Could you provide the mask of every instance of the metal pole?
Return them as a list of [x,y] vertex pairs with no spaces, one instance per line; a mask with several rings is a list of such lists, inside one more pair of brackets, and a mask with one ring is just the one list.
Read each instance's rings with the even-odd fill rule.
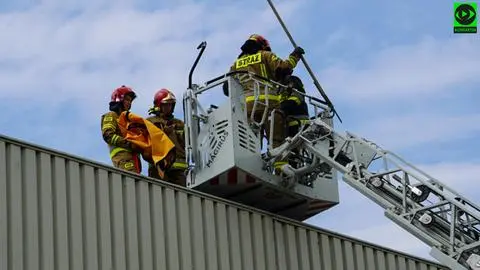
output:
[[197,49],[200,49],[200,51],[190,71],[189,76],[188,88],[191,89],[192,87],[192,77],[194,70],[196,67],[203,53],[206,48],[207,44],[206,41],[202,41],[197,47]]
[[[306,60],[303,56],[300,56],[300,58],[304,64],[309,74],[313,80],[313,82],[319,92],[332,111],[337,117],[342,124],[342,121],[340,117],[336,111],[333,104],[328,97],[318,81],[315,75],[308,64]],[[293,38],[287,28],[276,9],[271,0],[267,0],[274,13],[278,20],[293,46],[294,46],[295,49],[297,46]]]

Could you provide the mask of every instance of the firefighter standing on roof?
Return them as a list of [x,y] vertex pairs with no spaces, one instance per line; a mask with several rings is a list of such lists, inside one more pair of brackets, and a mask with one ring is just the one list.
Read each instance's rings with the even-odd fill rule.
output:
[[136,95],[132,89],[125,86],[121,86],[112,93],[109,105],[110,112],[104,114],[101,118],[101,130],[104,141],[108,144],[110,152],[110,157],[114,166],[121,169],[133,172],[140,173],[141,171],[141,163],[139,153],[134,145],[123,138],[117,120],[120,114],[124,111],[129,111],[131,107],[132,102],[136,97]]
[[[276,56],[271,50],[269,42],[260,35],[254,34],[240,47],[242,51],[238,58],[231,67],[230,71],[249,71],[268,79],[276,81],[280,79],[277,76],[279,70],[293,70],[296,66],[301,56],[304,52],[303,48],[298,47],[290,54],[287,60],[283,60]],[[274,147],[279,146],[285,138],[285,120],[280,112],[275,114],[273,142],[269,142]],[[250,81],[240,81],[245,91],[247,114],[249,119],[252,112],[255,98],[254,95],[254,83],[251,79]],[[258,100],[263,103],[268,98],[267,119],[275,108],[279,110],[280,96],[272,89],[267,96],[260,94]],[[254,118],[256,122],[260,122],[265,108],[262,104],[257,104],[254,114]],[[267,135],[267,139],[269,139],[270,129],[270,122],[268,119],[262,128],[262,132],[265,131]],[[276,162],[275,167],[281,167],[285,162]]]
[[[149,110],[149,113],[154,115],[146,119],[164,131],[169,138],[175,145],[175,160],[165,166],[165,177],[161,180],[172,182],[179,185],[186,186],[186,180],[185,171],[187,168],[185,153],[184,122],[174,117],[173,113],[176,103],[176,99],[173,93],[166,89],[161,89],[154,94],[153,108]],[[154,166],[150,165],[149,168],[149,176],[161,179],[157,171]]]

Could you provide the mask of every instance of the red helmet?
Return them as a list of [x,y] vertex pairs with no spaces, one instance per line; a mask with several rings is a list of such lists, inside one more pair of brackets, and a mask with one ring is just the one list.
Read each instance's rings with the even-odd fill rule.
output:
[[262,49],[270,51],[271,49],[269,42],[269,41],[262,36],[257,34],[252,34],[249,38],[249,40],[252,40],[256,42],[261,45]]
[[121,102],[123,101],[125,96],[128,95],[129,95],[134,99],[136,98],[136,94],[135,93],[130,87],[125,87],[127,86],[123,85],[122,86],[114,90],[111,96],[111,102]]
[[153,100],[154,106],[158,107],[162,104],[168,103],[172,103],[175,104],[176,102],[176,98],[174,94],[170,91],[167,89],[164,88],[160,90],[156,92],[156,93],[154,96],[154,102]]

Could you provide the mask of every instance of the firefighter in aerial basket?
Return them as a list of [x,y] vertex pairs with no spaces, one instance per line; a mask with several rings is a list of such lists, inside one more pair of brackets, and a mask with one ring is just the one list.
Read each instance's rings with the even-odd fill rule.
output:
[[[253,113],[254,122],[261,123],[263,112],[267,109],[267,119],[260,128],[260,134],[265,134],[268,141],[270,137],[270,121],[269,117],[275,108],[279,112],[275,114],[274,121],[273,142],[269,142],[274,147],[281,145],[286,137],[285,130],[285,120],[283,115],[280,110],[280,96],[275,88],[270,85],[269,80],[276,81],[280,80],[276,76],[278,69],[285,70],[293,70],[304,53],[304,50],[300,47],[295,48],[289,56],[287,60],[282,60],[272,52],[269,42],[261,35],[253,34],[245,42],[241,48],[242,52],[231,67],[229,71],[248,71],[267,79],[261,80],[263,85],[259,91],[258,102]],[[241,74],[235,75],[243,87],[245,92],[247,114],[249,122],[253,110],[255,98],[254,93],[255,81]],[[279,161],[274,164],[276,170],[287,162]],[[268,85],[268,94],[265,94],[263,90],[265,85]],[[228,94],[228,89],[224,88],[225,94]],[[268,108],[264,105],[268,99]]]
[[[300,130],[301,127],[307,128],[309,123],[309,116],[307,104],[306,104],[304,95],[301,95],[306,93],[304,86],[300,78],[296,76],[292,75],[286,78],[285,80],[287,87],[284,95],[281,95],[280,108],[285,114],[286,118],[287,132],[287,136],[292,137],[296,135]],[[296,91],[292,90],[295,89]]]

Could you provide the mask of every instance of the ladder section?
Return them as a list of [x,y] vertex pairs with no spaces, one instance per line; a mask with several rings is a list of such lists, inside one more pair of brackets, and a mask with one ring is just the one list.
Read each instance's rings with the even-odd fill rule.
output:
[[[385,215],[390,219],[432,247],[431,255],[453,269],[480,269],[480,208],[475,204],[451,188],[403,159],[394,153],[383,149],[374,143],[350,133],[342,135],[333,130],[328,124],[318,119],[311,121],[310,127],[270,153],[274,156],[286,155],[292,146],[301,147],[316,155],[322,162],[327,164],[343,174],[343,180],[358,191],[385,209]],[[325,141],[333,142],[334,146],[328,149],[325,148]]]

